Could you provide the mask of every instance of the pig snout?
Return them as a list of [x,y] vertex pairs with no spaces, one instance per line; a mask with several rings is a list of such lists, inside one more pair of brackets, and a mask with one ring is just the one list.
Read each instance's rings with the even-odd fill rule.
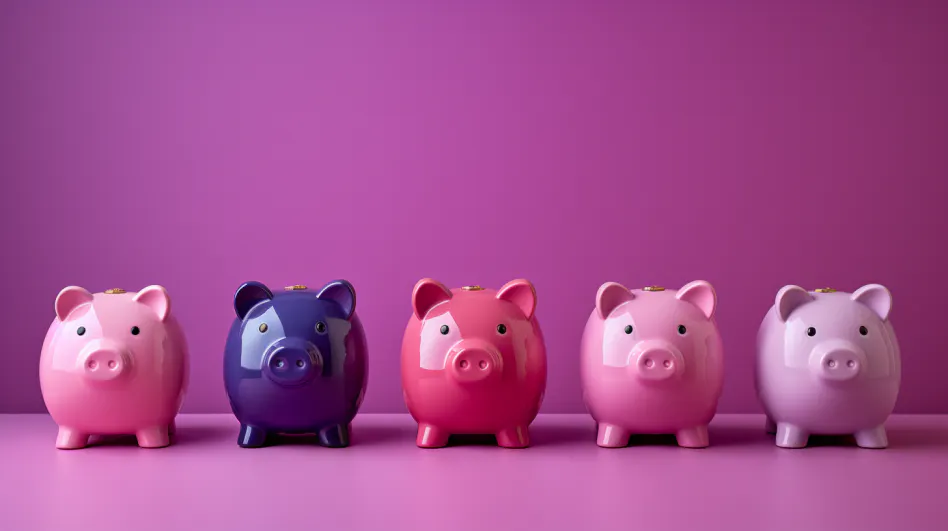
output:
[[273,345],[264,358],[264,371],[268,378],[277,384],[289,386],[299,385],[307,382],[322,373],[323,360],[318,348],[310,342],[303,340],[283,339]]
[[130,371],[131,365],[131,357],[126,348],[116,342],[105,340],[98,340],[89,343],[80,355],[78,360],[85,377],[95,381],[108,381],[115,380]]
[[833,381],[845,381],[855,378],[864,368],[866,364],[865,354],[856,346],[846,341],[833,341],[821,344],[814,349],[810,359],[810,367],[818,377]]
[[447,368],[452,377],[459,383],[471,383],[491,380],[498,377],[503,371],[502,358],[497,348],[486,342],[462,340],[451,351],[446,362]]
[[629,357],[629,365],[641,379],[652,381],[666,380],[679,375],[684,371],[684,358],[678,349],[670,343],[663,341],[645,341],[636,345]]

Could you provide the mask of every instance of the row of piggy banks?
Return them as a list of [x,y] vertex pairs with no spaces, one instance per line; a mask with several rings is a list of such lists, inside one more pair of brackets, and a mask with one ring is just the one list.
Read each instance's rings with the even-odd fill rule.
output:
[[[401,346],[401,380],[408,409],[418,424],[416,445],[426,448],[446,447],[451,435],[492,434],[501,447],[520,448],[530,445],[529,427],[541,406],[547,379],[546,347],[536,315],[537,294],[528,280],[513,280],[497,290],[472,286],[450,289],[436,280],[422,279],[413,288],[410,317]],[[243,447],[264,447],[280,434],[315,434],[321,446],[348,447],[352,424],[366,393],[368,366],[366,334],[356,312],[356,291],[348,281],[336,280],[315,291],[299,284],[275,291],[256,281],[240,285],[234,296],[235,317],[226,340],[223,374],[231,407],[240,424],[238,444]],[[697,448],[709,446],[708,425],[716,411],[724,376],[724,348],[714,317],[718,298],[711,283],[696,280],[675,291],[655,286],[632,290],[612,281],[599,287],[581,342],[581,375],[584,403],[597,425],[599,447],[623,447],[636,434],[674,434],[681,447]],[[59,427],[56,446],[63,449],[84,448],[92,435],[135,434],[140,447],[167,447],[188,383],[189,354],[183,331],[171,312],[171,299],[164,288],[152,285],[136,293],[115,289],[95,294],[74,285],[61,291],[55,301],[56,316],[46,336],[40,362],[40,380],[45,404]],[[900,354],[889,316],[892,296],[885,287],[873,283],[851,293],[787,286],[780,290],[759,329],[756,370],[757,391],[778,447],[804,448],[811,434],[852,434],[860,447],[881,448],[888,446],[884,424],[894,407],[900,384]]]

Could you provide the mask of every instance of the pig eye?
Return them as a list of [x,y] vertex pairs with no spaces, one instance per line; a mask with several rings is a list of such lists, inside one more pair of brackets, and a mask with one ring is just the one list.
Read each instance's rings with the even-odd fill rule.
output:
[[679,325],[678,328],[678,333],[681,335],[685,335],[687,331],[686,327],[683,325]]
[[315,324],[315,329],[318,334],[324,334],[326,331],[326,325],[324,322],[320,321]]
[[138,335],[140,332],[140,328],[136,326],[133,326],[131,329],[131,334],[134,335]]
[[627,334],[631,334],[633,331],[633,327],[632,325],[628,325],[624,328],[624,332]]
[[499,324],[497,327],[497,332],[502,335],[506,333],[507,329],[507,327],[503,324]]
[[806,332],[808,336],[812,337],[815,336],[816,333],[816,329],[813,327],[809,327]]
[[268,325],[265,323],[261,323],[258,329],[261,333],[265,333],[268,329]]
[[85,334],[86,330],[85,327],[80,326],[77,330],[77,335],[81,336]]
[[860,326],[859,329],[859,333],[864,336],[868,334],[868,330],[867,327],[863,326]]
[[447,335],[449,331],[449,329],[448,325],[442,325],[440,328],[440,333],[443,335]]

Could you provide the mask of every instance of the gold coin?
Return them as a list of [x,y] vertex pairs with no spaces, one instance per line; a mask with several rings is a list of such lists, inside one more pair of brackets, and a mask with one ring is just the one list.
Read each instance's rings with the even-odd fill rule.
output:
[[656,292],[665,290],[665,288],[660,286],[648,286],[642,289],[645,291],[656,291]]
[[127,292],[123,289],[119,288],[111,288],[113,289],[108,289],[103,292],[106,294],[123,294]]
[[815,292],[820,293],[833,293],[837,291],[837,290],[832,288],[826,287],[828,288],[819,288],[815,290]]
[[478,291],[483,290],[485,289],[481,287],[476,285],[471,285],[473,286],[465,286],[461,288],[462,290],[469,291]]
[[285,287],[285,290],[290,291],[297,291],[306,290],[307,286],[299,284],[295,285]]

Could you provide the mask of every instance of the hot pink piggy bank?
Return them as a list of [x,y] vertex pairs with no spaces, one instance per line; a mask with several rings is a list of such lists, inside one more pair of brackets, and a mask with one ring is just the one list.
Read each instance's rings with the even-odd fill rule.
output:
[[868,448],[884,448],[888,445],[884,423],[893,410],[900,386],[900,354],[894,331],[888,319],[892,303],[891,293],[881,285],[871,283],[850,294],[827,288],[811,292],[790,284],[779,291],[774,305],[766,315],[759,329],[756,374],[757,391],[767,416],[767,431],[776,434],[776,445],[787,448],[806,447],[810,434],[835,435],[853,435],[858,446]]
[[586,324],[581,346],[581,374],[585,404],[598,425],[597,444],[602,447],[625,447],[632,434],[675,434],[680,446],[693,448],[706,447],[709,443],[707,426],[715,414],[723,383],[723,352],[721,339],[713,317],[716,305],[716,295],[712,285],[703,281],[694,281],[676,292],[653,286],[640,290],[630,290],[614,282],[603,284],[598,291],[595,306]]
[[450,290],[433,279],[423,279],[416,284],[412,294],[413,314],[407,326],[402,345],[402,380],[406,403],[411,414],[418,424],[417,446],[427,448],[444,447],[452,434],[494,434],[500,447],[523,448],[529,445],[528,426],[538,414],[546,383],[546,351],[540,328],[535,317],[536,291],[528,280],[513,280],[497,291],[473,286]]
[[56,447],[62,449],[76,449],[86,446],[91,435],[135,434],[141,447],[152,448],[167,446],[187,386],[189,357],[184,336],[177,322],[170,313],[170,300],[165,288],[152,285],[134,294],[115,289],[93,294],[82,288],[72,286],[61,290],[55,301],[56,316],[46,335],[40,359],[40,383],[46,407],[59,427]]

